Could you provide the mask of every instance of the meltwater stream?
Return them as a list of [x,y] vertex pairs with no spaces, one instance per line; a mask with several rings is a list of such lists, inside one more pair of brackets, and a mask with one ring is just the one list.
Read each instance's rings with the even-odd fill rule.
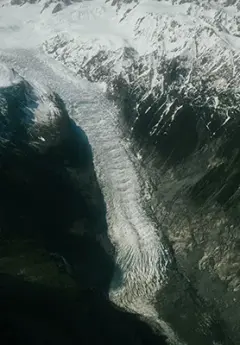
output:
[[93,150],[95,168],[104,196],[107,207],[107,216],[109,236],[116,247],[117,253],[117,264],[120,268],[121,274],[116,272],[110,293],[110,298],[116,303],[128,309],[153,318],[157,313],[153,307],[157,291],[159,290],[166,276],[166,268],[169,258],[167,252],[161,241],[161,237],[154,225],[144,212],[140,202],[140,190],[137,173],[127,153],[126,144],[117,125],[117,109],[106,98],[98,86],[72,76],[70,72],[59,63],[35,51],[22,50],[0,51],[0,61],[13,68],[30,82],[38,83],[48,87],[59,94],[65,102],[70,115],[86,133]]

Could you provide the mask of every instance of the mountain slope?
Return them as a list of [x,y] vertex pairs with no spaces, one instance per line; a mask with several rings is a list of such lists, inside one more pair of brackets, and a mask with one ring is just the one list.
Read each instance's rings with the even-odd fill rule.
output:
[[[105,153],[111,140],[108,156],[112,158],[107,163],[110,180],[116,183],[121,180],[120,186],[111,187],[116,196],[114,206],[115,234],[120,242],[124,240],[118,232],[124,218],[121,212],[126,212],[133,236],[126,247],[128,252],[134,243],[144,243],[145,228],[156,230],[167,237],[173,250],[179,270],[193,286],[197,295],[213,308],[226,323],[226,331],[237,345],[240,340],[239,320],[240,312],[238,305],[240,300],[239,257],[239,157],[240,148],[238,143],[239,121],[239,1],[122,1],[105,2],[96,0],[77,4],[70,4],[61,11],[52,14],[55,4],[51,3],[43,12],[45,1],[33,5],[27,4],[18,8],[19,18],[24,11],[30,15],[24,25],[28,26],[29,39],[24,44],[44,51],[51,57],[63,63],[78,76],[100,84],[121,109],[119,121],[126,137],[131,140],[133,150],[140,161],[135,163],[143,177],[143,190],[147,196],[146,206],[154,218],[157,226],[147,226],[135,201],[136,189],[124,179],[126,171],[132,171],[132,164],[121,162],[124,152],[118,141],[113,140],[117,135],[107,128],[110,117],[106,114],[95,129],[95,115],[91,115],[85,123],[97,153],[99,149],[96,138],[100,138]],[[10,31],[9,40],[19,47],[23,44],[16,31],[4,18],[4,12],[10,17],[7,4],[1,18],[4,29]],[[187,306],[186,290],[180,298],[175,289],[172,297],[176,304]],[[191,315],[189,306],[187,312],[183,307],[179,312],[183,321]],[[135,250],[137,262],[141,262],[141,250]],[[179,332],[184,334],[185,340],[190,337],[187,331],[179,328]],[[155,237],[150,235],[150,249]],[[174,316],[169,315],[169,323],[174,322]],[[6,49],[13,44],[5,41]],[[159,302],[165,295],[159,294]],[[203,337],[199,342],[207,343]],[[162,302],[158,309],[164,309]],[[133,173],[131,181],[136,181]],[[137,241],[139,234],[142,242]],[[114,166],[118,168],[114,175]],[[121,211],[117,208],[119,203]]]
[[[106,82],[107,94],[117,101],[132,136],[137,139],[134,149],[145,166],[152,184],[150,206],[171,242],[178,261],[184,273],[196,282],[195,286],[201,296],[215,305],[226,322],[235,341],[239,342],[239,330],[238,325],[239,311],[236,304],[239,300],[238,247],[239,238],[237,210],[239,206],[238,187],[240,182],[239,175],[239,146],[237,142],[239,119],[239,79],[240,15],[238,2],[201,2],[139,1],[138,3],[106,5],[87,5],[83,3],[81,9],[75,8],[74,18],[68,13],[60,18],[67,23],[70,17],[77,29],[73,32],[59,32],[43,45],[46,52],[66,65],[80,76],[92,81]],[[84,27],[80,34],[76,33],[79,23]]]

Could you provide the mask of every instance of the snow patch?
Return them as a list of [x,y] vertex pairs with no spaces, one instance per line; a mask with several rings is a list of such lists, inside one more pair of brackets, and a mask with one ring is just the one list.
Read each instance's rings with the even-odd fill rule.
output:
[[6,65],[0,63],[0,88],[6,88],[14,84],[17,84],[21,82],[22,80],[22,79],[13,69],[9,69]]

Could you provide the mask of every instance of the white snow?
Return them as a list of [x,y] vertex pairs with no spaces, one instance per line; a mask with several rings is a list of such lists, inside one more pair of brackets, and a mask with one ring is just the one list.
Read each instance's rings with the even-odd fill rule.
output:
[[8,87],[14,84],[18,84],[21,80],[20,76],[18,74],[14,73],[14,71],[6,67],[6,65],[2,64],[0,64],[0,88],[7,87]]
[[[67,65],[73,72],[92,81],[108,82],[119,76],[125,79],[127,83],[132,85],[137,92],[145,91],[145,95],[141,97],[140,103],[151,93],[156,99],[174,89],[179,93],[187,97],[191,94],[192,102],[204,103],[208,100],[204,98],[196,100],[207,84],[211,93],[224,92],[233,92],[236,96],[236,108],[240,95],[239,81],[240,65],[239,61],[240,33],[240,11],[237,4],[229,6],[223,1],[219,2],[211,1],[206,2],[190,1],[182,3],[178,1],[157,1],[153,0],[133,2],[129,4],[117,2],[117,6],[112,6],[102,0],[95,0],[74,4],[55,14],[51,14],[52,6],[39,15],[44,2],[34,6],[28,5],[18,8],[18,17],[5,6],[2,11],[6,29],[11,31],[10,40],[20,47],[22,44],[15,23],[20,28],[22,12],[26,13],[28,20],[23,23],[22,27],[28,34],[28,39],[24,46],[31,44],[42,48],[53,57]],[[165,82],[167,77],[164,73],[175,60],[184,71],[181,80],[174,81],[166,86]],[[216,106],[225,123],[226,117],[221,99]],[[170,105],[174,103],[174,99],[170,99],[165,109],[161,109],[163,121]],[[4,46],[12,46],[10,42],[6,41]],[[177,108],[172,119],[177,115]]]

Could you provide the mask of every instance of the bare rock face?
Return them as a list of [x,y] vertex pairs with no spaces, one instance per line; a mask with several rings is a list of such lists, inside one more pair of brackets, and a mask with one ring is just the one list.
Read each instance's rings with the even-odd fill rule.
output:
[[84,0],[10,0],[10,4],[12,5],[16,5],[21,6],[28,3],[31,4],[40,3],[42,6],[41,14],[45,10],[50,7],[52,11],[52,14],[59,12],[66,7],[76,2],[81,2]]
[[58,12],[62,10],[62,5],[63,4],[59,3],[53,8],[52,12],[53,14]]
[[24,5],[26,3],[34,4],[40,1],[41,0],[11,0],[11,5]]

